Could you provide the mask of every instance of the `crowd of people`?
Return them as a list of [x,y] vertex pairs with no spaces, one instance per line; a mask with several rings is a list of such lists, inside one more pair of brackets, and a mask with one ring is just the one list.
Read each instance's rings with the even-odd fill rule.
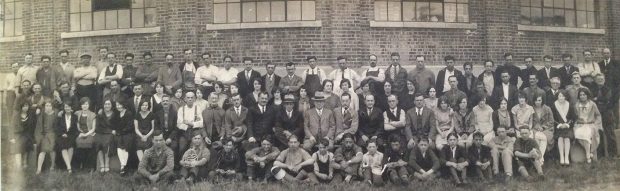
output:
[[[142,53],[143,63],[134,62],[134,54],[128,53],[119,59],[105,47],[101,47],[96,61],[88,54],[79,55],[79,64],[69,62],[69,50],[58,51],[58,61],[44,55],[40,57],[40,64],[33,64],[33,54],[25,54],[23,63],[12,64],[13,73],[3,82],[9,84],[7,100],[11,115],[8,138],[15,169],[25,169],[29,157],[36,157],[36,174],[42,173],[47,158],[53,171],[57,164],[70,173],[74,170],[106,173],[119,172],[123,176],[132,176],[138,182],[204,181],[239,180],[320,183],[362,181],[372,185],[409,184],[412,180],[429,181],[443,177],[452,179],[456,184],[467,184],[473,176],[484,181],[500,180],[511,181],[514,169],[526,181],[544,180],[543,164],[552,162],[567,167],[573,162],[591,163],[601,157],[616,158],[617,152],[614,131],[617,125],[620,62],[612,60],[610,49],[603,49],[603,59],[596,63],[590,50],[583,51],[583,61],[576,62],[571,54],[563,54],[558,62],[550,54],[541,58],[542,68],[536,69],[533,57],[525,57],[522,68],[515,65],[510,52],[499,63],[488,59],[480,63],[485,69],[480,75],[473,74],[474,62],[464,62],[461,70],[457,69],[457,60],[449,55],[443,60],[446,67],[436,73],[426,68],[425,56],[416,56],[413,70],[408,71],[400,65],[400,54],[392,53],[387,67],[378,66],[376,54],[366,57],[369,66],[360,74],[348,67],[346,57],[337,57],[337,67],[328,73],[317,66],[317,57],[309,56],[300,76],[296,71],[296,63],[285,63],[286,76],[275,75],[276,64],[266,62],[264,75],[256,71],[252,58],[242,58],[242,71],[232,67],[233,57],[225,56],[222,63],[214,64],[210,53],[195,55],[192,49],[184,49],[182,63],[174,63],[174,54],[166,54],[164,63],[153,63],[151,52]],[[116,156],[121,164],[119,169],[110,169],[110,159]]]

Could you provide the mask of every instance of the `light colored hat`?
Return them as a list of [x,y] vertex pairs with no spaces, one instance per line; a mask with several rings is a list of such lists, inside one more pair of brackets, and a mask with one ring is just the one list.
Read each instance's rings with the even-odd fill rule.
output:
[[87,53],[83,53],[81,54],[80,54],[78,58],[86,57],[91,58],[93,57],[89,54]]
[[272,167],[271,170],[272,173],[276,179],[277,180],[281,180],[285,177],[286,173],[284,170],[279,167]]
[[313,102],[314,101],[323,101],[327,98],[325,98],[325,93],[321,91],[318,91],[314,93],[316,94],[312,97]]

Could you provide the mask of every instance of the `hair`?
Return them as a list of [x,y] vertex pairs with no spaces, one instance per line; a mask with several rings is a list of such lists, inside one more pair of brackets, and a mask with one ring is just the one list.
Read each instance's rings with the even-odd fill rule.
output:
[[510,56],[513,56],[513,53],[509,52],[507,52],[504,54],[504,58],[506,58]]
[[293,66],[295,66],[295,63],[291,62],[287,62],[286,65],[286,67]]
[[165,58],[169,56],[172,56],[170,57],[174,58],[174,55],[171,53],[166,53],[164,57]]
[[577,94],[578,98],[579,96],[581,93],[581,92],[585,93],[589,100],[590,98],[591,100],[592,95],[589,89],[585,87],[581,87],[583,88],[579,88]]
[[519,92],[517,95],[517,99],[521,99],[522,98],[527,100],[527,97],[525,93],[523,92]]
[[323,90],[324,88],[327,83],[331,83],[333,87],[333,83],[334,83],[332,80],[326,79],[322,81],[324,82],[322,84]]
[[106,56],[106,57],[112,55],[114,57],[116,57],[116,54],[109,52]]
[[148,56],[153,57],[151,52],[149,51],[147,51],[143,53],[143,58],[147,58],[145,57]]
[[[398,52],[395,52],[391,53],[390,57],[391,57],[395,56],[400,57],[399,53]],[[373,55],[374,55],[374,54],[373,53]]]
[[316,60],[318,59],[314,56],[308,56],[306,59],[306,61],[309,61],[313,59]]
[[124,57],[127,58],[127,57],[131,57],[133,59],[134,58],[134,54],[130,53],[126,53]]
[[351,95],[349,93],[345,92],[343,94],[342,92],[341,98],[344,97],[352,98],[351,97]]
[[482,138],[485,136],[480,132],[476,132],[472,135],[473,137],[474,138]]
[[369,54],[368,56],[369,60],[371,56],[372,58],[374,56],[376,58],[378,57],[374,54]]
[[471,62],[466,62],[463,64],[463,68],[465,68],[468,64],[473,70],[473,63]]
[[419,58],[425,58],[425,56],[421,55],[416,55],[416,59]]
[[533,61],[533,57],[531,56],[526,56],[525,58],[524,56],[524,61],[528,59],[532,59]]
[[524,126],[521,126],[517,129],[521,130],[525,129],[530,130],[530,127],[526,125],[522,125]]
[[234,142],[232,138],[228,136],[227,136],[223,138],[221,142],[222,142],[222,145],[226,145],[230,142],[233,143],[234,146]]
[[582,53],[585,55],[586,52],[588,52],[592,54],[592,51],[588,49],[585,49]]
[[39,60],[44,61],[42,60],[47,59],[51,61],[51,57],[47,55],[45,55],[41,56],[41,59]]
[[547,59],[554,60],[553,56],[549,55],[545,55],[544,57],[543,55],[543,60]]
[[111,110],[115,110],[115,102],[113,100],[108,98],[109,99],[104,99],[101,103],[102,108],[104,107],[102,106],[106,103],[105,102],[109,101],[111,104]]
[[450,104],[447,98],[448,97],[442,96],[438,99],[437,105],[439,109],[441,107],[441,103],[443,102],[447,104],[448,106],[446,107],[450,108]]
[[451,137],[455,137],[458,141],[458,134],[457,136],[456,132],[452,132],[451,134],[450,132],[446,138],[447,139],[449,139]]
[[259,92],[258,96],[260,97],[261,96],[266,95],[268,97],[269,96],[267,92],[263,91]]
[[422,93],[415,93],[414,95],[414,99],[418,97],[423,97],[424,99],[425,95]]
[[212,56],[209,52],[205,52],[201,54],[201,57],[205,57],[203,56],[208,55],[209,58],[213,57]]
[[564,54],[562,54],[562,59],[567,58],[572,58],[573,57],[572,54],[566,53]]
[[245,63],[247,61],[253,62],[253,59],[249,57],[243,57],[242,62]]
[[[149,100],[145,99],[141,100],[140,101],[138,107],[139,108],[141,108],[144,103],[147,103],[148,109],[151,109],[151,104]],[[141,109],[138,110],[141,111]]]
[[233,57],[229,55],[225,55],[223,58],[223,60],[230,59],[231,63],[233,61]]
[[60,50],[58,53],[60,56],[62,53],[66,53],[68,56],[69,52],[67,49],[62,49],[64,50]]
[[429,143],[430,141],[428,138],[423,136],[424,137],[422,137],[418,140],[418,144],[422,142],[426,142]]
[[336,60],[339,60],[337,61],[341,60],[345,60],[347,59],[343,56],[338,56]]
[[103,46],[98,49],[99,51],[103,49],[108,50],[110,49],[106,46]]
[[318,144],[328,147],[326,146],[329,146],[329,140],[327,138],[323,137],[324,138],[320,138],[318,141]]
[[90,104],[91,100],[87,97],[83,97],[81,98],[80,98],[79,102],[80,106],[86,104],[86,103]]
[[444,57],[444,61],[446,61],[446,62],[450,60],[455,61],[456,61],[454,57],[449,55]]
[[187,48],[183,49],[183,51],[184,53],[189,51],[193,53],[193,50],[189,48]]
[[297,135],[293,134],[290,136],[289,136],[287,140],[289,141],[293,139],[293,138],[299,141],[299,137],[298,139]]
[[568,96],[567,98],[568,92],[565,90],[559,90],[556,96],[555,97],[556,101],[561,93],[565,98],[567,100],[568,100]]
[[400,143],[401,139],[401,137],[397,134],[390,134],[389,138],[389,142],[392,143],[396,142]]
[[354,135],[350,133],[345,133],[342,138],[342,140],[346,139],[347,138],[352,138],[350,139],[355,140]]
[[489,62],[493,65],[495,65],[494,61],[490,60],[484,60],[484,63],[482,64],[487,65],[485,64]]
[[345,78],[346,79],[342,79],[340,82],[339,86],[341,86],[345,83],[348,83],[349,88],[353,87],[352,86],[351,81],[350,80]]

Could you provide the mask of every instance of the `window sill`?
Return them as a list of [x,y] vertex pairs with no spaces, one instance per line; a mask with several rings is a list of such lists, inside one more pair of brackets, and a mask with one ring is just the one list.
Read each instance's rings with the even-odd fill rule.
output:
[[381,28],[432,28],[455,29],[477,29],[477,23],[459,23],[437,22],[411,22],[389,21],[370,21],[370,27]]
[[207,24],[206,29],[209,30],[225,30],[246,29],[269,28],[287,28],[308,27],[312,27],[314,28],[322,26],[322,22],[319,20],[315,21],[298,21],[276,22],[267,22],[247,23],[243,23],[221,24]]
[[518,25],[518,30],[521,31],[525,31],[546,32],[551,32],[572,33],[576,33],[595,34],[606,34],[606,30],[604,29],[598,29],[582,28],[562,27],[541,26],[523,25]]
[[78,38],[83,37],[104,36],[114,35],[135,34],[155,33],[159,33],[161,31],[160,27],[152,27],[148,28],[135,28],[123,29],[101,30],[93,31],[71,32],[65,32],[61,33],[61,38]]
[[14,42],[25,41],[25,36],[23,35],[19,36],[5,37],[0,37],[0,42]]

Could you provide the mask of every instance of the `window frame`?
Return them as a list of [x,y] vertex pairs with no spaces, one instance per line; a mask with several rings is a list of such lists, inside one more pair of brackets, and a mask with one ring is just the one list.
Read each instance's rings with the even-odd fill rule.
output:
[[[24,12],[23,13],[24,7],[24,1],[22,0],[12,0],[9,2],[5,1],[7,0],[4,0],[0,1],[0,7],[2,15],[2,19],[0,22],[0,38],[7,38],[23,36],[24,34],[23,28]],[[8,19],[6,17],[7,8],[9,3],[13,5],[12,6],[13,14],[12,12],[13,17]],[[7,21],[12,22],[12,35],[6,35],[7,33],[6,32],[8,28],[6,27]],[[18,9],[21,14],[17,18],[18,14],[17,16]],[[19,9],[17,5],[17,4],[19,3],[20,4]]]
[[[470,4],[471,4],[470,0],[375,0],[373,4],[375,19],[374,17],[373,21],[378,22],[417,22],[440,23],[472,23],[470,15]],[[434,21],[430,18],[426,19],[418,19],[418,3],[422,3],[427,5],[429,7],[428,11],[428,15],[431,16],[431,10],[432,4],[441,4],[441,19]],[[400,4],[399,15],[400,18],[397,20],[390,20],[390,2],[397,2]],[[377,15],[377,3],[381,2],[385,2],[386,4],[387,12],[383,13],[386,19],[378,20]],[[448,4],[453,4],[455,8],[454,17],[454,21],[446,21],[447,16],[446,12],[446,8]],[[413,7],[412,14],[415,17],[412,19],[405,19],[405,2],[412,3]],[[465,21],[459,21],[462,17],[459,13],[459,7],[464,5],[466,6],[466,17]]]
[[[86,11],[82,10],[83,5],[82,4],[85,0],[66,0],[69,8],[67,16],[68,18],[69,32],[83,32],[96,31],[111,30],[134,29],[148,28],[157,27],[157,8],[155,0],[138,0],[142,3],[140,7],[134,7],[135,2],[136,0],[128,0],[130,4],[129,8],[111,9],[94,10],[95,2],[94,0],[88,0],[90,3],[90,8]],[[103,28],[96,28],[96,22],[95,13],[102,13],[103,15],[102,24],[103,22]],[[138,27],[134,21],[134,14],[139,14],[135,11],[142,11],[142,24]],[[115,27],[108,27],[108,16],[112,11],[116,18]],[[154,18],[151,25],[147,25],[147,15],[148,10],[155,10],[154,14]],[[121,20],[126,18],[121,16],[121,11],[128,11],[127,18],[128,27],[121,26]],[[90,21],[86,21],[90,26],[86,28],[83,28],[83,14],[90,14],[85,18],[89,18]],[[71,19],[72,15],[77,15],[79,26],[74,26]],[[78,1],[77,11],[71,10],[72,5],[72,1]],[[154,2],[147,3],[147,1],[152,1]]]
[[[556,7],[557,0],[519,0],[519,25],[524,25],[546,27],[563,27],[568,28],[591,29],[601,29],[600,21],[601,19],[601,13],[600,9],[601,3],[599,0],[562,0],[562,7]],[[556,26],[557,22],[555,16],[557,10],[563,11],[564,19],[563,23]],[[585,27],[579,25],[580,23],[579,14],[581,11],[585,16]],[[539,11],[540,21],[534,21],[531,13]],[[551,17],[546,18],[545,11],[550,9],[553,13]],[[569,14],[572,18],[572,26],[567,25],[569,19],[566,19]],[[579,2],[577,1],[582,1],[586,7],[584,8],[578,6]],[[567,1],[572,1],[573,5],[570,7],[565,5]],[[541,3],[537,6],[533,5],[534,1],[538,1]],[[528,17],[524,17],[524,8],[528,13]],[[548,1],[551,1],[550,5],[546,5]],[[589,7],[590,1],[592,4],[592,8]],[[548,19],[551,18],[550,22],[544,19]],[[536,11],[532,11],[535,9],[540,9]],[[573,15],[570,15],[572,11]]]
[[[317,21],[316,14],[316,0],[218,0],[222,2],[215,0],[211,3],[213,8],[220,5],[224,5],[226,18],[222,21],[217,19],[218,16],[214,10],[212,16],[213,16],[212,23],[215,24],[238,24],[247,23],[251,24],[270,23],[290,22]],[[259,19],[259,15],[258,6],[262,2],[269,2],[269,21],[264,21]],[[289,14],[289,2],[299,2],[299,20],[291,20]],[[283,20],[274,20],[273,7],[274,2],[283,2]],[[245,21],[244,17],[246,13],[244,9],[244,5],[248,4],[252,3],[254,7],[253,16],[252,15],[253,21]],[[312,2],[312,8],[314,13],[312,13],[313,19],[305,19],[304,17],[304,2]],[[237,14],[238,21],[230,21],[230,14],[231,16],[229,5],[232,4],[238,4],[238,16]],[[306,6],[311,6],[311,5],[305,5]]]

